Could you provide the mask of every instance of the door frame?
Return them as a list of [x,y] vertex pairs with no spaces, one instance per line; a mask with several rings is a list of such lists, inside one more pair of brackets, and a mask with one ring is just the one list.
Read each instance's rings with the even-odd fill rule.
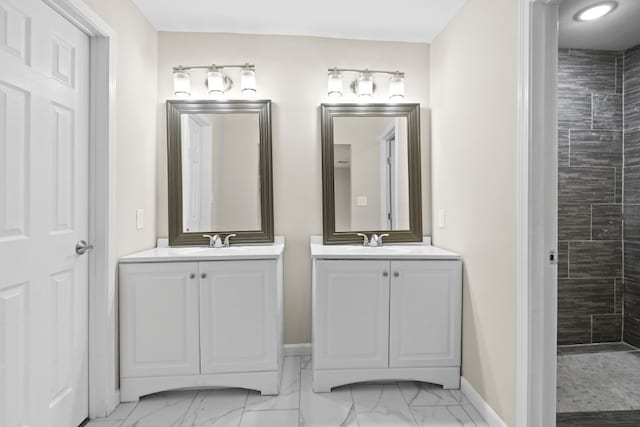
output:
[[89,392],[89,403],[88,414],[90,418],[107,416],[119,403],[119,385],[117,379],[118,359],[116,341],[117,334],[116,301],[116,287],[117,259],[115,249],[116,130],[115,126],[116,110],[116,32],[87,5],[81,0],[41,0],[90,37],[90,97],[89,130],[89,241],[96,247],[89,254],[88,348]]
[[554,250],[557,258],[557,80],[558,10],[561,0],[519,0],[519,7],[517,187],[517,272],[516,309],[516,427],[554,427],[556,415],[557,266],[549,260],[550,252]]

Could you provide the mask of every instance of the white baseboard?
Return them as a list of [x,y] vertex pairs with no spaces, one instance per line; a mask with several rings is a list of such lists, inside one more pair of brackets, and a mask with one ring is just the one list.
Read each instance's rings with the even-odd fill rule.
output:
[[304,343],[300,344],[284,344],[284,356],[311,356],[311,343]]
[[508,427],[506,423],[499,417],[493,409],[463,376],[461,379],[461,391],[466,396],[473,406],[488,424],[491,427]]

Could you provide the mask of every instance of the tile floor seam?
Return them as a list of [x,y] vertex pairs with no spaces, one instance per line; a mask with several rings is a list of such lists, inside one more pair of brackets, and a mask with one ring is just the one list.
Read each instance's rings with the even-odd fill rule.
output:
[[478,425],[471,415],[467,410],[464,405],[460,405],[461,408],[464,413],[468,416],[471,421],[473,425],[473,427],[478,427]]
[[353,394],[353,390],[351,386],[352,385],[348,385],[349,391],[351,398],[352,406],[355,418],[358,425],[358,427],[363,427],[360,422],[354,396]]
[[[400,387],[399,383],[395,383],[403,399],[409,410],[409,413],[411,416],[415,425],[415,426],[419,427],[419,423],[413,410],[412,411],[412,406],[408,403]],[[418,389],[418,393],[419,395],[420,388],[419,386]]]
[[247,391],[245,398],[245,403],[244,403],[238,424],[238,427],[240,427],[242,424],[242,419],[243,419],[246,412],[246,406],[248,401],[249,395],[249,394]]
[[194,404],[197,398],[202,392],[203,391],[197,391],[194,395],[190,404],[187,408],[179,422],[178,421],[177,427],[182,427],[182,426],[186,419],[187,414],[188,415],[191,408]]

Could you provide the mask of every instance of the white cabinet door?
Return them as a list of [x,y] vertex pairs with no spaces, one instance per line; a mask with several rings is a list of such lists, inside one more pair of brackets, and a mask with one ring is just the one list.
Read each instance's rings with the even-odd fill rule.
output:
[[277,352],[277,311],[276,260],[255,260],[253,261],[220,261],[200,263],[200,316],[201,370],[202,374],[274,370],[278,369]]
[[384,368],[388,366],[389,269],[390,261],[375,261],[359,260],[355,261],[329,260],[318,260],[316,266],[316,282],[314,286],[314,335],[313,360],[315,369],[356,368]]
[[457,261],[430,261],[392,261],[391,266],[392,278],[391,282],[390,345],[389,367],[456,366],[460,364],[461,296],[461,263]]
[[141,263],[141,264],[120,264],[120,294],[121,374],[127,378],[138,377],[199,374],[198,299],[198,263]]

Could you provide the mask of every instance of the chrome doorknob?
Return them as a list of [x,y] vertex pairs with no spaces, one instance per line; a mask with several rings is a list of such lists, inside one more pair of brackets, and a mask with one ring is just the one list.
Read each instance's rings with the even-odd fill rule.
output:
[[94,246],[89,244],[84,240],[81,240],[76,243],[75,247],[75,251],[78,255],[82,255],[88,251],[94,249]]

